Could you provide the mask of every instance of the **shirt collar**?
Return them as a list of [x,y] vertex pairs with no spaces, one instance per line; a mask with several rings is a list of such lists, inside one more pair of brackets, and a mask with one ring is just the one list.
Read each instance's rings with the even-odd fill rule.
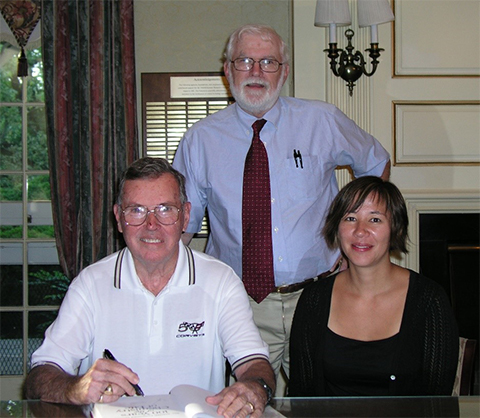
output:
[[[187,286],[195,284],[196,279],[195,274],[195,265],[192,250],[179,241],[179,254],[175,270],[167,285],[168,286]],[[133,261],[133,257],[127,247],[125,248],[118,252],[118,253],[115,265],[113,285],[118,289],[127,288],[130,286],[135,287],[132,281],[136,279],[136,273]]]
[[[261,119],[264,119],[273,124],[277,129],[280,119],[282,104],[282,97],[280,97],[275,104]],[[236,110],[237,114],[241,124],[248,129],[250,130],[252,125],[258,118],[246,112],[235,102]]]

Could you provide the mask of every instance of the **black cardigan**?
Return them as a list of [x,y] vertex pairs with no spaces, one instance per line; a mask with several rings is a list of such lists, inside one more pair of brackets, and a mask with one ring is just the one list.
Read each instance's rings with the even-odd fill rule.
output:
[[[410,279],[397,347],[395,351],[390,377],[389,396],[451,395],[457,368],[459,341],[458,328],[448,299],[443,289],[435,282],[410,270]],[[290,343],[290,377],[288,394],[293,397],[308,396],[325,396],[323,369],[323,357],[325,334],[329,316],[332,291],[336,275],[318,281],[304,289],[297,306],[292,327]]]

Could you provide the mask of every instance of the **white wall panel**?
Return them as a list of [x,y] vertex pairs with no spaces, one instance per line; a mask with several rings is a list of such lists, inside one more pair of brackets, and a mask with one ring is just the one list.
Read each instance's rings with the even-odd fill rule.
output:
[[395,0],[395,75],[478,75],[480,71],[480,0]]
[[396,164],[407,164],[411,163],[424,164],[480,164],[480,102],[394,102],[395,124],[395,156],[394,160]]

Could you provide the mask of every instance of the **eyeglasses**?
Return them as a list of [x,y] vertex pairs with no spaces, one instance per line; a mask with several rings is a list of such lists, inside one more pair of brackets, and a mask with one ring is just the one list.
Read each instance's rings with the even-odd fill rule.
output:
[[166,205],[157,205],[151,210],[144,206],[130,206],[122,210],[126,225],[135,226],[139,226],[144,223],[150,213],[153,213],[158,222],[163,225],[174,225],[178,220],[181,209],[174,206]]
[[238,71],[249,71],[253,68],[254,64],[258,62],[261,70],[267,73],[274,73],[278,71],[281,65],[284,65],[278,61],[274,59],[270,59],[266,58],[256,61],[251,58],[246,57],[244,58],[238,58],[232,61],[234,68]]

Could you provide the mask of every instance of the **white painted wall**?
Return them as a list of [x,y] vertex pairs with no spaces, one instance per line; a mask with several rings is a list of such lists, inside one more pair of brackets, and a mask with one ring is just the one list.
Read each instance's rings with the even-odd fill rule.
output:
[[[135,30],[135,43],[139,131],[141,135],[141,73],[156,72],[217,72],[223,69],[223,52],[229,36],[238,27],[246,23],[266,24],[274,27],[290,46],[292,42],[291,15],[292,4],[291,0],[134,0]],[[284,94],[289,95],[291,87],[291,76],[284,89]]]
[[[379,26],[380,46],[385,49],[381,57],[381,63],[376,73],[370,80],[365,90],[356,89],[353,96],[370,95],[370,100],[366,105],[369,109],[369,131],[393,154],[393,118],[392,101],[480,101],[480,79],[476,77],[392,77],[393,69],[393,23]],[[409,0],[394,0],[398,2],[408,2],[407,9],[422,3],[427,8],[435,7],[436,14],[430,13],[431,8],[427,14],[438,20],[441,29],[432,33],[431,29],[436,24],[414,21],[402,22],[401,28],[408,33],[415,33],[431,39],[432,49],[425,54],[425,59],[434,62],[452,62],[451,55],[455,55],[455,61],[459,67],[465,66],[465,73],[475,73],[472,68],[479,68],[480,23],[479,0],[451,0],[435,2],[424,0],[413,3]],[[308,59],[309,54],[315,53],[326,54],[320,51],[327,47],[326,29],[313,27],[313,15],[315,8],[315,0],[294,0],[294,39],[296,58],[303,58],[294,64],[296,69],[294,83],[296,97],[308,97],[317,94],[320,99],[326,99],[340,106],[348,115],[349,105],[337,97],[329,97],[329,92],[323,92],[322,82],[339,83],[343,82],[318,72],[317,60]],[[480,169],[478,165],[469,166],[440,164],[413,166],[396,165],[392,169],[392,180],[403,190],[480,190]],[[471,124],[464,127],[463,134],[471,138],[477,128]],[[420,47],[413,43],[404,46],[414,57]],[[460,42],[455,42],[455,47],[451,48],[451,37],[458,33],[464,34]],[[318,39],[318,51],[312,52],[312,36]],[[453,4],[464,15],[451,17]],[[469,23],[470,29],[451,25],[462,21]],[[424,137],[423,141],[430,141],[430,146],[435,147],[435,137]],[[471,146],[478,155],[480,147],[480,132],[476,132],[478,139],[478,148]],[[365,49],[367,45],[357,45],[353,44],[361,50]],[[445,22],[450,22],[450,26],[440,24]],[[444,9],[444,15],[438,13]],[[340,28],[337,35],[340,40]],[[452,141],[461,139],[452,137]],[[422,44],[427,43],[422,37]],[[311,72],[306,64],[312,67]]]

